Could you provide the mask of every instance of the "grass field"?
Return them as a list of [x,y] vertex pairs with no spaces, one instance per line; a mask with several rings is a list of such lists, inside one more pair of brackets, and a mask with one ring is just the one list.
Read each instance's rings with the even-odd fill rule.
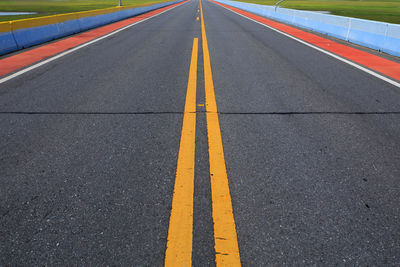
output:
[[[344,0],[340,1],[330,0],[310,0],[306,1],[302,0],[285,0],[280,6],[293,9],[319,11],[328,11],[335,15],[339,15],[394,23],[400,24],[400,0]],[[0,11],[7,11],[12,12],[16,11],[25,12],[36,12],[39,14],[30,15],[0,16],[0,21],[14,20],[18,19],[81,11],[112,7],[118,5],[118,0],[0,0]],[[138,6],[167,1],[169,0],[122,0],[123,5],[133,5]],[[268,5],[273,5],[279,0],[241,0],[239,1]]]
[[[372,20],[381,21],[400,24],[400,0],[346,0],[342,1],[328,0],[323,1],[317,0],[310,0],[306,1],[300,0],[286,0],[279,5],[282,7],[302,10],[321,11],[330,11],[331,14]],[[267,5],[273,5],[279,0],[240,0],[238,1]]]
[[[91,10],[117,6],[118,4],[118,0],[0,0],[0,12],[36,12],[39,14],[27,15],[0,16],[0,21],[4,21],[43,16],[57,14]],[[135,6],[148,5],[155,3],[170,1],[171,0],[122,0],[122,4]]]

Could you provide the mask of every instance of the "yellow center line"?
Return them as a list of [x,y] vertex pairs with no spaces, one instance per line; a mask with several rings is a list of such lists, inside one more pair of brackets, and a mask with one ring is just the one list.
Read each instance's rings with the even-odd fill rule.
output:
[[191,266],[192,249],[193,213],[194,174],[195,164],[195,141],[196,119],[196,95],[197,73],[198,49],[198,38],[194,38],[192,52],[187,89],[185,106],[178,159],[170,219],[167,244],[165,255],[165,266]]
[[203,14],[202,6],[200,1],[201,26],[204,67],[204,74],[206,105],[206,115],[208,135],[209,156],[212,202],[212,212],[214,224],[215,251],[216,255],[216,266],[241,266],[239,250],[236,231],[228,180],[226,169],[222,140],[215,96],[210,59]]

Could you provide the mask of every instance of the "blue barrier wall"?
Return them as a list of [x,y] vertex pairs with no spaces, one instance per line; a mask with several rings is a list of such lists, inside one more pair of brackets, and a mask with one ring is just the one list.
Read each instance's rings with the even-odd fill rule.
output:
[[400,56],[400,25],[353,18],[331,15],[308,11],[304,11],[282,8],[276,8],[273,6],[267,6],[227,0],[214,0],[216,1],[234,7],[265,17],[328,35],[347,41],[377,50],[396,56]]
[[60,33],[58,37],[56,38],[58,38],[81,32],[82,30],[82,28],[81,28],[78,20],[77,19],[75,20],[69,20],[62,22],[58,23],[59,33]]
[[0,55],[8,53],[14,51],[18,49],[16,42],[12,34],[11,29],[11,24],[8,22],[3,22],[1,23],[0,24]]
[[40,26],[32,28],[24,29],[20,29],[12,32],[17,43],[18,49],[26,48],[41,43],[52,40],[60,36],[59,28],[57,24],[49,24],[51,25]]
[[399,54],[400,48],[400,42],[399,38],[400,34],[400,27],[397,26],[399,25],[388,24],[388,29],[384,44],[382,51],[389,54],[400,56]]

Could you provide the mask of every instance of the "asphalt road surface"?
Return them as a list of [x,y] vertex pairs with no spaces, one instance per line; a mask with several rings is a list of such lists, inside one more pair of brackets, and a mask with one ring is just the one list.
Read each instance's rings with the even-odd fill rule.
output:
[[[189,257],[193,266],[221,266],[239,257],[243,266],[326,265],[400,266],[400,89],[367,73],[236,14],[210,1],[202,1],[203,21],[198,0],[192,0],[166,12],[1,84],[0,97],[0,266],[89,265],[160,266],[167,265],[168,242],[177,242],[171,257],[180,257],[179,243],[188,242],[183,257]],[[175,186],[180,172],[178,160],[182,160],[183,186]],[[221,242],[234,252],[222,253],[217,242]],[[174,238],[173,229],[187,233]],[[217,182],[229,181],[229,188]]]

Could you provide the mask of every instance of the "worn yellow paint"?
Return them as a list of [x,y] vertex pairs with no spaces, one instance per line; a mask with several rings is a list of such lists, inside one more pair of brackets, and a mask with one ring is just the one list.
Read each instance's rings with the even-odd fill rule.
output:
[[10,32],[11,30],[11,26],[10,22],[6,21],[8,22],[0,22],[0,33],[5,32]]
[[111,7],[113,8],[108,8],[89,11],[76,12],[72,13],[59,14],[55,15],[24,19],[10,21],[13,32],[14,31],[19,29],[36,27],[41,26],[58,23],[64,22],[69,20],[82,18],[85,17],[89,17],[99,15],[107,14],[119,11],[121,10],[121,7]]
[[198,106],[203,107],[204,107],[204,104],[198,104]]
[[212,210],[214,225],[214,235],[215,241],[216,263],[217,266],[241,266],[240,257],[235,224],[230,193],[223,148],[222,140],[215,96],[211,65],[204,21],[204,16],[200,0],[201,27],[204,65],[204,75],[206,102],[206,113],[208,137],[209,155],[210,172],[212,200]]
[[198,38],[194,38],[193,44],[188,83],[187,88],[186,99],[178,158],[177,167],[169,226],[167,245],[165,256],[165,266],[169,267],[176,266],[191,266],[192,248],[193,212],[194,177],[195,161],[195,139],[196,117],[196,95],[197,73],[198,49]]
[[11,22],[12,31],[14,31],[19,29],[36,27],[41,26],[58,23],[56,14],[55,16],[48,16],[37,18],[24,19],[12,21]]
[[[19,29],[36,27],[43,26],[51,24],[64,22],[68,20],[77,19],[81,18],[107,14],[120,11],[122,10],[134,8],[149,5],[153,2],[149,2],[148,4],[144,5],[140,5],[119,7],[115,7],[85,11],[70,13],[60,14],[35,18],[32,18],[16,20],[6,22],[11,24],[10,32],[12,30],[14,31]],[[2,27],[0,27],[0,32],[4,32]]]

